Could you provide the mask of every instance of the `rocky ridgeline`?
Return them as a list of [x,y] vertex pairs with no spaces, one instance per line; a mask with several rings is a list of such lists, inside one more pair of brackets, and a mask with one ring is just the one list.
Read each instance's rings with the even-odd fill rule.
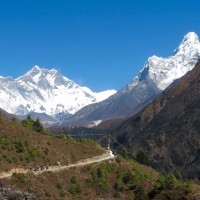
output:
[[0,200],[8,200],[12,199],[15,200],[13,199],[18,200],[36,200],[38,199],[31,194],[24,192],[22,192],[13,188],[10,188],[0,187]]

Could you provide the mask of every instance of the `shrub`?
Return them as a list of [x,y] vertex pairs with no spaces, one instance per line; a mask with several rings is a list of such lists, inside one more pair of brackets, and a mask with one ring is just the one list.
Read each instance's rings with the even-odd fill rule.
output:
[[74,176],[72,176],[71,181],[72,184],[77,184],[77,182],[78,182],[76,177]]
[[117,156],[116,160],[115,158],[116,162],[121,163],[123,160],[122,156]]
[[17,174],[17,179],[18,179],[20,183],[25,183],[26,181],[25,180],[25,176],[22,174]]
[[82,191],[81,186],[80,188],[80,184],[77,183],[77,184],[71,186],[68,191],[72,194],[81,193]]
[[185,187],[184,191],[185,189],[185,194],[188,194],[192,192],[192,187],[190,182],[186,182]]
[[122,191],[133,190],[140,187],[140,184],[142,180],[146,180],[148,181],[152,180],[152,177],[149,175],[143,172],[143,171],[138,164],[133,161],[132,162],[130,161],[132,163],[133,167],[132,169],[124,172],[122,171],[116,172],[118,173],[117,180],[116,180],[114,188],[118,191]]
[[44,133],[44,131],[45,133],[44,128],[39,119],[35,120],[37,121],[34,121],[32,126],[33,130],[40,133]]
[[52,142],[51,141],[47,141],[47,145],[50,145],[48,146],[52,145]]
[[76,177],[74,176],[72,176],[71,179],[72,186],[70,187],[68,191],[72,194],[81,193],[82,191],[82,190],[78,181]]
[[142,186],[139,186],[136,190],[135,195],[135,199],[140,200],[148,200],[149,199],[147,194]]
[[62,188],[62,184],[59,182],[58,181],[55,185],[58,190],[61,190]]
[[160,177],[157,181],[156,186],[157,189],[162,190],[169,189],[173,189],[177,187],[178,185],[178,181],[174,175],[172,174],[167,174],[169,175],[161,176]]

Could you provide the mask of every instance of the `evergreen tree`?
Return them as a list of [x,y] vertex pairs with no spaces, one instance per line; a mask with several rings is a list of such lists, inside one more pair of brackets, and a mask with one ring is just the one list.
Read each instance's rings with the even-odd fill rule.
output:
[[44,128],[39,119],[37,119],[33,124],[33,130],[41,133],[44,133]]

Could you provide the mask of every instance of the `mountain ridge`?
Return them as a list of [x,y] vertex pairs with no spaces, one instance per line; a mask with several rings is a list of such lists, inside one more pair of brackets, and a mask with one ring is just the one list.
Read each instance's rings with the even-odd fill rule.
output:
[[200,43],[197,35],[193,32],[189,32],[189,33],[185,35],[178,48],[174,49],[174,55],[166,58],[163,58],[155,56],[149,57],[147,61],[134,79],[115,94],[110,97],[102,102],[89,105],[83,108],[73,115],[67,120],[60,125],[63,126],[71,126],[75,125],[88,126],[91,122],[99,120],[105,121],[114,118],[126,118],[137,113],[139,111],[146,105],[150,102],[164,90],[168,86],[174,81],[179,78],[192,69],[196,64],[200,56]]
[[151,165],[155,168],[164,171],[174,171],[176,170],[182,173],[185,177],[195,178],[194,177],[200,178],[200,169],[198,165],[199,159],[199,146],[200,142],[199,131],[200,131],[199,120],[200,113],[199,111],[200,103],[199,99],[200,95],[200,62],[198,62],[195,68],[166,89],[162,94],[144,108],[137,114],[127,120],[112,132],[119,142],[131,148],[132,148],[132,155],[136,155],[138,150],[142,150],[146,153]]
[[30,112],[41,113],[45,113],[50,116],[56,118],[57,120],[61,120],[73,114],[86,105],[104,100],[106,98],[116,92],[113,90],[104,91],[99,93],[92,92],[89,88],[80,86],[71,80],[66,77],[62,75],[55,69],[48,70],[43,68],[42,69],[38,66],[34,66],[33,68],[24,75],[18,78],[14,79],[11,77],[0,78],[0,107],[9,112],[16,115],[23,116],[29,114]]

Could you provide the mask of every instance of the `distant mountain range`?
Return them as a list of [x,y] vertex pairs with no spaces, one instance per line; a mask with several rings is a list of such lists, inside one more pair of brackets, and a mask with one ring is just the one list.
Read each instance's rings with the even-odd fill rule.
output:
[[0,77],[0,107],[8,112],[13,114],[22,119],[29,114],[34,118],[39,118],[46,126],[50,126],[56,123],[61,127],[70,126],[84,126],[89,127],[97,125],[103,121],[111,119],[125,119],[137,113],[146,105],[159,95],[161,94],[163,90],[175,80],[181,77],[187,72],[194,68],[200,56],[200,45],[198,37],[195,33],[190,32],[183,39],[178,48],[175,49],[173,57],[163,58],[155,56],[150,57],[138,74],[130,83],[117,92],[113,90],[104,91],[99,93],[92,92],[89,88],[79,86],[79,85],[60,74],[56,69],[48,70],[36,66],[24,75],[16,79],[9,77]]
[[147,61],[144,66],[135,78],[127,85],[120,90],[115,94],[111,96],[107,99],[101,102],[92,104],[85,107],[80,110],[60,125],[64,127],[69,126],[91,126],[99,123],[106,120],[117,118],[127,118],[138,112],[146,105],[150,102],[161,93],[168,86],[174,81],[182,76],[189,71],[193,69],[197,62],[200,56],[200,43],[198,37],[194,32],[189,32],[183,39],[178,48],[174,49],[174,55],[167,58],[163,58],[155,56],[150,57]]
[[194,69],[168,87],[161,95],[149,104],[140,112],[129,119],[112,132],[118,141],[132,150],[132,155],[136,155],[138,151],[143,150],[148,158],[150,163],[153,167],[161,170],[165,172],[168,171],[180,171],[185,177],[200,178],[200,165],[199,167],[200,159],[200,60]]
[[[28,72],[24,75],[14,80],[12,77],[3,78],[5,77],[0,77],[0,107],[8,112],[16,115],[22,117],[30,114],[36,117],[41,117],[43,121],[47,120],[50,124],[67,118],[78,111],[83,107],[89,104],[98,102],[104,100],[117,91],[111,90],[105,91],[98,93],[92,92],[88,87],[82,87],[60,74],[57,70],[53,69],[51,70],[43,69],[37,66],[35,66]],[[48,115],[52,117],[48,117]]]

